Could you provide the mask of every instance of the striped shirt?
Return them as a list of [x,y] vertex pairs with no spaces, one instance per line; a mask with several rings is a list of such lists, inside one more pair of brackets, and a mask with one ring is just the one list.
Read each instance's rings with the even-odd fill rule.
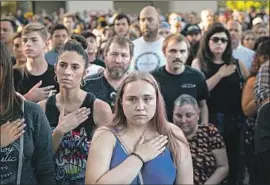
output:
[[269,60],[263,64],[260,69],[256,77],[256,81],[254,87],[255,100],[257,104],[261,104],[264,100],[270,97],[270,71]]

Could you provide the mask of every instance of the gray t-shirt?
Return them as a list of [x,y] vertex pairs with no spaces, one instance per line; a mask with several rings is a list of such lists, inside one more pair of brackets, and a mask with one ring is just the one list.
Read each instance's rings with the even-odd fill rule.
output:
[[[1,163],[0,170],[0,184],[17,184],[17,179],[18,173],[21,173],[21,177],[20,184],[42,184],[46,185],[50,184],[55,184],[55,170],[53,160],[52,142],[52,138],[49,124],[44,112],[41,107],[34,103],[25,100],[24,105],[24,113],[19,114],[13,116],[9,121],[11,122],[16,119],[24,117],[26,126],[25,128],[25,132],[23,136],[23,145],[20,145],[20,138],[11,144],[7,146],[0,149],[0,159]],[[18,168],[20,159],[21,156],[22,170],[19,172]],[[7,120],[3,121],[0,121],[1,125],[7,122]]]

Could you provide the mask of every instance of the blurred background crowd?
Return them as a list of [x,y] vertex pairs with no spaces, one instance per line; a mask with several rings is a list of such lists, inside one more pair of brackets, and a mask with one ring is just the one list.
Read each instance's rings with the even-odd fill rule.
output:
[[[219,22],[225,25],[229,20],[237,20],[242,26],[242,44],[246,47],[252,49],[256,38],[263,36],[269,35],[269,2],[265,1],[246,1],[208,2],[192,2],[185,1],[173,2],[169,2],[155,1],[128,2],[124,1],[105,1],[101,2],[93,1],[89,2],[79,1],[61,2],[63,1],[45,2],[34,1],[24,2],[19,2],[5,1],[1,3],[1,19],[6,18],[14,21],[14,32],[20,32],[25,25],[31,22],[39,22],[45,25],[50,33],[54,25],[62,24],[72,33],[80,34],[84,31],[91,31],[96,37],[97,44],[96,49],[98,58],[102,59],[102,50],[109,37],[119,32],[123,32],[124,36],[128,34],[129,40],[134,40],[142,36],[139,25],[139,12],[141,8],[147,5],[154,5],[159,12],[161,21],[159,33],[165,37],[169,34],[179,32],[187,36],[190,41],[199,41],[204,31],[206,31],[208,26],[215,22]],[[121,16],[116,19],[120,20],[122,19],[125,21],[120,21],[115,25],[114,18],[123,13],[125,17]],[[194,45],[195,50],[192,55],[196,55],[198,44]],[[48,47],[48,52],[53,48],[52,43]],[[192,27],[188,27],[191,25],[198,25],[200,28]],[[204,7],[210,7],[203,11]],[[180,11],[169,11],[178,9]],[[6,39],[12,40],[12,37]],[[192,56],[189,61],[193,60]],[[175,7],[173,5],[180,5]],[[50,41],[52,38],[50,34]],[[187,34],[189,32],[192,34]]]

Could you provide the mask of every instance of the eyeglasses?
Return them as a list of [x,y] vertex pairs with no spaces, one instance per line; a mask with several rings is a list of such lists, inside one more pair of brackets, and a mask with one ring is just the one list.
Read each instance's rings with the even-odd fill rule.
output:
[[213,37],[209,40],[211,40],[215,43],[219,43],[217,42],[222,41],[220,42],[224,44],[228,42],[228,39],[225,38]]

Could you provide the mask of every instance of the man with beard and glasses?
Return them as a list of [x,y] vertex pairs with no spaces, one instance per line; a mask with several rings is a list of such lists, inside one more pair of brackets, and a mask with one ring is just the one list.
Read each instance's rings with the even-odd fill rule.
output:
[[141,10],[139,18],[140,29],[142,33],[142,37],[139,38],[133,41],[135,47],[134,50],[134,57],[131,63],[130,70],[137,70],[147,72],[151,72],[159,68],[160,67],[165,65],[166,60],[162,52],[162,44],[164,40],[164,38],[160,36],[159,36],[158,32],[160,25],[160,19],[159,15],[157,11],[154,7],[150,6],[146,6]]
[[113,111],[115,97],[116,95],[116,91],[119,86],[126,77],[133,54],[134,46],[132,42],[124,36],[116,35],[110,38],[107,42],[104,49],[104,60],[106,68],[103,72],[92,75],[86,78],[86,84],[82,87],[85,91],[90,92],[96,95],[96,97],[106,102],[110,105]]
[[197,100],[200,108],[201,119],[201,123],[208,123],[208,108],[206,102],[209,94],[207,85],[204,76],[198,71],[190,67],[185,65],[186,60],[187,60],[190,47],[190,44],[184,36],[180,34],[173,34],[168,36],[165,40],[163,44],[163,52],[167,60],[166,65],[160,68],[152,73],[155,78],[159,82],[161,90],[166,106],[167,115],[170,122],[172,121],[173,115],[174,102],[180,95],[185,94],[191,95],[193,97]]

